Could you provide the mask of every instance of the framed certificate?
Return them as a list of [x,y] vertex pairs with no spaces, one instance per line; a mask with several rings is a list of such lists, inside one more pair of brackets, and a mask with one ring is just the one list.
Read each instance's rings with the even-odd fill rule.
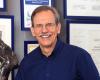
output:
[[6,9],[6,0],[0,0],[0,11],[5,11]]
[[[11,47],[13,51],[14,49],[14,18],[15,17],[11,16],[0,15],[0,40],[1,38],[4,42],[5,43],[10,47]],[[11,73],[8,80],[12,80],[13,79],[13,75],[12,77],[13,73],[12,75]]]
[[79,18],[86,19],[96,19],[100,18],[100,0],[64,0],[64,17],[67,18],[72,18],[81,19]]
[[24,54],[27,55],[28,54],[40,45],[38,43],[37,41],[24,41]]
[[78,20],[72,20],[74,21],[71,20],[69,21],[67,21],[68,26],[69,30],[69,42],[70,44],[78,46],[83,48],[88,51],[93,58],[94,61],[98,69],[98,70],[100,74],[100,61],[99,57],[100,55],[100,36],[99,38],[100,34],[100,20],[96,21],[97,20],[92,21],[91,19],[91,21],[81,20],[82,21]]
[[21,10],[21,30],[30,30],[31,24],[31,15],[34,10],[39,6],[43,5],[52,6],[54,4],[54,0],[20,0]]

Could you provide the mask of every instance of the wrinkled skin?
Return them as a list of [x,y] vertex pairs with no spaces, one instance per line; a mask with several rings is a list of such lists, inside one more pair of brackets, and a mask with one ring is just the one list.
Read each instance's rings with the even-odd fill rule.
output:
[[12,49],[8,46],[0,39],[0,80],[8,80],[8,77],[11,70],[15,68],[18,64],[18,60],[15,54],[13,53]]

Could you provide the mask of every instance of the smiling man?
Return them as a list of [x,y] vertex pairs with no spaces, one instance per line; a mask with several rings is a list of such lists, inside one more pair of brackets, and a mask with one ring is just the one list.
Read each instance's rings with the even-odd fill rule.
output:
[[83,50],[83,49],[72,45],[66,44],[64,44],[58,37],[59,32],[60,34],[61,24],[59,19],[59,15],[58,13],[54,8],[46,6],[41,6],[37,8],[33,12],[31,17],[32,25],[31,30],[32,34],[37,40],[40,45],[40,46],[33,51],[29,55],[25,56],[21,63],[15,80],[100,80],[100,77],[95,65],[91,57],[88,53],[87,51]]
[[[60,32],[61,25],[59,21],[58,23],[58,20],[55,20],[57,16],[53,15],[55,14],[51,12],[53,11],[47,10],[46,11],[42,11],[38,13],[34,16],[34,13],[33,16],[35,17],[32,17],[32,21],[33,25],[31,29],[31,31],[33,35],[34,36],[35,36],[38,41],[40,45],[40,47],[42,51],[45,56],[50,56],[54,48],[57,41],[57,36]],[[44,8],[45,10],[45,7]]]

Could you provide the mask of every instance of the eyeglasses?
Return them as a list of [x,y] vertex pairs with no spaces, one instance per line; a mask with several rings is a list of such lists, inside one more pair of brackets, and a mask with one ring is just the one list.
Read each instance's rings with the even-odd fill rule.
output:
[[42,24],[38,24],[34,25],[34,28],[38,30],[42,30],[45,26],[46,29],[53,29],[54,28],[56,24],[54,23],[48,23],[44,25]]

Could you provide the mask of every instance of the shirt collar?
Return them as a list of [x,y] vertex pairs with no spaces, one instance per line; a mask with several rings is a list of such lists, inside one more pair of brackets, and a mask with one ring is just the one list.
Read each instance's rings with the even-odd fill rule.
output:
[[41,49],[39,50],[40,52],[38,53],[42,53],[40,55],[47,58],[51,58],[56,56],[56,55],[61,53],[61,50],[63,45],[60,39],[58,37],[57,42],[54,49],[52,53],[49,57],[44,56],[41,51]]

